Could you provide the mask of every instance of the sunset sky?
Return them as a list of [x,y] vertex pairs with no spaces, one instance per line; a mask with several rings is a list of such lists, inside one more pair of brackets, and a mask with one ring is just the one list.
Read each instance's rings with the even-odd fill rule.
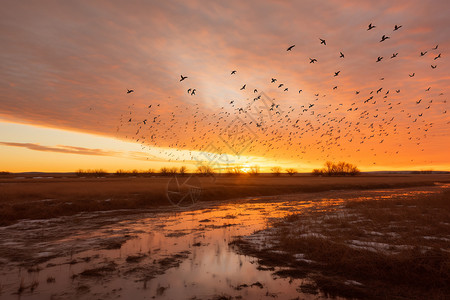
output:
[[[448,51],[450,47],[450,1],[321,1],[15,1],[5,0],[0,11],[0,171],[55,171],[70,172],[80,169],[144,169],[186,165],[191,171],[201,164],[209,164],[218,169],[231,165],[251,166],[257,164],[267,171],[273,166],[293,167],[305,173],[329,160],[353,162],[363,171],[386,170],[450,170],[450,115],[448,97],[450,82]],[[370,22],[377,27],[367,31]],[[390,38],[379,42],[384,34]],[[180,82],[180,75],[189,77]],[[394,31],[395,24],[403,26]]]

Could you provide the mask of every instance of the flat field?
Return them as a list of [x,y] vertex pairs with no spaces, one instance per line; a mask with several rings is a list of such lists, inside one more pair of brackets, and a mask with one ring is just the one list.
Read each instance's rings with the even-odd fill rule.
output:
[[[135,209],[171,205],[167,197],[168,191],[173,190],[174,184],[173,178],[170,184],[171,177],[156,176],[152,177],[118,177],[111,175],[102,178],[80,177],[66,175],[50,174],[35,176],[24,176],[11,174],[0,177],[0,225],[6,225],[11,224],[21,219],[42,219],[66,215],[71,215],[85,211],[96,211],[122,209]],[[262,174],[254,177],[246,175],[232,177],[220,175],[213,177],[203,177],[191,176],[177,177],[180,187],[185,182],[202,190],[197,200],[204,201],[211,201],[231,199],[255,196],[265,196],[287,194],[303,192],[319,192],[332,190],[359,189],[396,188],[433,185],[438,182],[450,182],[450,174],[391,175],[362,175],[354,177],[316,177],[308,175],[299,175],[290,177],[285,175],[277,177]]]

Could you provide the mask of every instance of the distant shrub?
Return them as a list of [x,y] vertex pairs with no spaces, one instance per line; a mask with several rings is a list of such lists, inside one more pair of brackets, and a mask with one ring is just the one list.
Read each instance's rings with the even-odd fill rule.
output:
[[280,176],[282,171],[282,168],[277,166],[272,168],[271,167],[272,174],[276,176]]
[[418,171],[412,171],[411,174],[432,174],[433,172],[433,170],[422,170]]
[[168,176],[170,172],[169,168],[165,167],[162,167],[159,172],[160,175],[164,176]]
[[130,171],[119,169],[113,174],[116,176],[147,176],[156,174],[154,169],[143,170],[145,171],[135,169]]
[[179,169],[179,173],[182,177],[183,176],[187,174],[187,170],[188,170],[186,166],[181,166]]
[[291,176],[292,176],[297,173],[297,170],[293,168],[289,168],[285,170],[288,175]]
[[91,170],[90,169],[86,170],[79,169],[74,173],[78,176],[89,177],[102,177],[107,175],[108,174],[105,170],[101,169],[97,169]]
[[324,174],[323,173],[321,169],[313,169],[312,174],[312,175],[316,176],[320,176]]
[[213,175],[215,173],[212,167],[208,166],[199,166],[196,171],[197,174],[204,176]]
[[256,165],[250,167],[249,175],[254,176],[258,176],[260,173],[260,167]]
[[242,167],[243,166],[237,166],[233,167],[228,167],[227,169],[227,173],[228,175],[237,176],[242,175],[244,173]]
[[354,176],[360,174],[360,171],[356,166],[349,163],[343,162],[334,163],[330,161],[328,161],[324,164],[324,168],[320,169],[314,169],[312,173],[312,175],[317,176],[323,175],[330,176],[347,176],[345,175]]
[[10,172],[6,171],[0,171],[0,175],[7,175],[12,174]]
[[125,176],[129,175],[129,172],[125,171],[126,170],[118,169],[120,170],[115,170],[117,171],[113,174],[116,176]]
[[177,167],[173,167],[168,169],[168,174],[171,175],[176,175],[178,173],[178,169]]

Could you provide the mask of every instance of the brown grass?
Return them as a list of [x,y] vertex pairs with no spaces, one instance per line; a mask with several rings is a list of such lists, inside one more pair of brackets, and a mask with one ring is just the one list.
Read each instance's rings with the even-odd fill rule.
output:
[[[64,178],[60,177],[50,178],[14,178],[14,174],[0,178],[0,225],[9,225],[20,219],[40,219],[73,214],[85,211],[146,208],[169,204],[166,195],[166,189],[169,178],[165,177],[138,177],[134,178],[110,176],[105,178],[79,178],[75,176]],[[316,192],[343,189],[365,189],[433,185],[435,181],[450,182],[450,175],[436,175],[375,176],[362,176],[355,178],[338,177],[334,178],[326,178],[307,176],[282,177],[262,175],[258,176],[232,177],[221,176],[211,177],[199,177],[202,189],[201,200],[206,201],[258,196],[273,195],[304,192]]]
[[[270,238],[275,245],[271,250],[281,250],[290,253],[292,257],[271,252],[266,249],[255,250],[249,243],[237,242],[244,252],[257,256],[263,265],[289,267],[276,275],[294,277],[312,277],[320,290],[331,296],[371,299],[446,299],[450,293],[450,211],[450,190],[441,194],[427,195],[418,195],[413,197],[371,201],[348,201],[343,209],[332,211],[323,211],[292,215],[277,223],[273,224],[276,231]],[[304,254],[304,258],[314,262],[310,263],[293,258],[296,253]],[[353,280],[362,284],[349,284],[347,280]]]

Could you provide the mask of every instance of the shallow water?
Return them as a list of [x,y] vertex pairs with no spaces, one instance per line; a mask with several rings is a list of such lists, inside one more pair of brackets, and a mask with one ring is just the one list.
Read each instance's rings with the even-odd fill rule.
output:
[[226,295],[244,299],[263,299],[267,298],[290,299],[298,297],[302,299],[316,299],[324,295],[301,294],[298,290],[303,281],[299,279],[291,280],[272,276],[273,271],[259,269],[255,259],[238,254],[228,245],[236,235],[249,235],[266,227],[271,219],[308,210],[337,209],[346,199],[358,199],[363,200],[413,197],[418,194],[439,193],[444,186],[387,190],[351,191],[331,191],[327,192],[241,199],[232,201],[212,203],[198,203],[188,209],[172,208],[146,210],[140,212],[123,210],[119,211],[78,214],[74,216],[35,221],[24,221],[8,227],[0,227],[0,299],[109,299],[114,298],[137,299],[210,299],[216,296]]

